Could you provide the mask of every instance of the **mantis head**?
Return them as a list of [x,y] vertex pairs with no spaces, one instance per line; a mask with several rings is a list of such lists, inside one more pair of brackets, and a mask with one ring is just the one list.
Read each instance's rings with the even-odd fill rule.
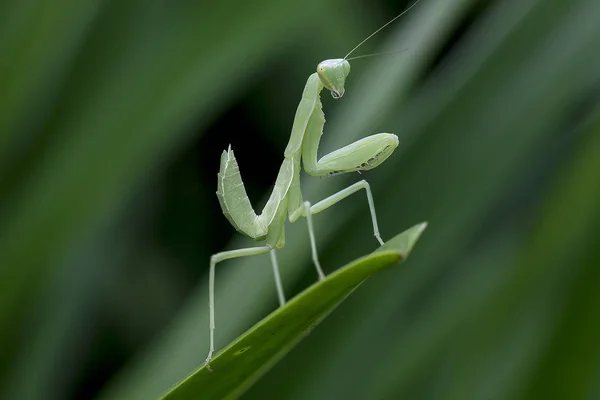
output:
[[317,69],[317,73],[324,87],[331,91],[332,97],[337,99],[343,96],[345,89],[344,87],[346,78],[350,71],[350,65],[348,61],[344,59],[328,59],[318,64]]

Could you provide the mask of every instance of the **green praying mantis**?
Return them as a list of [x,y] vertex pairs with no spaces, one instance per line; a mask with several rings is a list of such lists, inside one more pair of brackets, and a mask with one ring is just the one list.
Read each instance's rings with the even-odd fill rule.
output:
[[223,213],[237,231],[257,241],[265,241],[262,246],[220,252],[211,256],[209,276],[209,300],[210,336],[209,351],[205,364],[208,369],[214,350],[215,313],[214,294],[215,268],[217,263],[234,258],[270,254],[278,298],[281,306],[286,302],[280,277],[276,254],[285,244],[284,228],[286,215],[292,224],[301,217],[305,217],[307,222],[313,262],[320,280],[324,279],[325,275],[319,262],[312,220],[312,216],[334,205],[352,194],[365,189],[372,222],[374,235],[380,245],[384,244],[379,231],[373,198],[368,181],[362,180],[314,204],[303,200],[300,184],[301,164],[308,175],[321,177],[344,173],[371,170],[383,163],[395,150],[399,142],[396,134],[382,133],[369,136],[330,153],[319,159],[317,155],[325,121],[320,94],[325,87],[335,100],[341,98],[345,91],[345,81],[350,71],[349,55],[374,35],[407,12],[421,0],[417,0],[404,11],[374,32],[355,47],[343,58],[325,60],[318,64],[315,72],[308,77],[294,120],[290,139],[284,153],[284,159],[277,176],[273,190],[260,215],[256,214],[247,195],[236,159],[231,146],[221,154],[217,194]]

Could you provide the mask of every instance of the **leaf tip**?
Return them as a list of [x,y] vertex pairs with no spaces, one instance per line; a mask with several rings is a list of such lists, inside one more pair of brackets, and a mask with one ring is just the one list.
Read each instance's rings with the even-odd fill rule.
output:
[[393,251],[398,253],[401,257],[400,261],[404,261],[408,257],[414,246],[428,225],[428,222],[424,222],[417,224],[391,239],[379,248],[380,251]]

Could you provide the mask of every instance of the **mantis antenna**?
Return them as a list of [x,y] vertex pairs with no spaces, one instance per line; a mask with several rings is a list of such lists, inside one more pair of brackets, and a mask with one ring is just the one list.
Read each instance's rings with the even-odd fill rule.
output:
[[347,61],[365,58],[383,55],[387,55],[399,53],[408,50],[403,48],[403,49],[392,50],[392,51],[374,53],[363,55],[353,57],[345,59]]
[[[397,19],[399,18],[408,12],[422,0],[417,0],[405,10],[395,17],[379,28],[362,41],[356,46],[342,59],[347,60],[348,60],[348,56],[352,53],[368,40],[379,32]],[[356,58],[351,58],[353,59],[360,58],[358,57],[354,57]]]

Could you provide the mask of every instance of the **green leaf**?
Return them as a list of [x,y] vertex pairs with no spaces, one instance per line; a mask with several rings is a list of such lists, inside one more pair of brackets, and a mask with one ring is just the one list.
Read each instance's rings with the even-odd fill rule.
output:
[[164,399],[213,399],[234,398],[240,395],[306,336],[346,298],[354,290],[371,275],[394,264],[405,260],[418,239],[426,227],[427,223],[421,223],[396,236],[373,253],[353,261],[310,287],[261,321],[222,350],[210,363],[212,373],[204,365],[164,396]]

